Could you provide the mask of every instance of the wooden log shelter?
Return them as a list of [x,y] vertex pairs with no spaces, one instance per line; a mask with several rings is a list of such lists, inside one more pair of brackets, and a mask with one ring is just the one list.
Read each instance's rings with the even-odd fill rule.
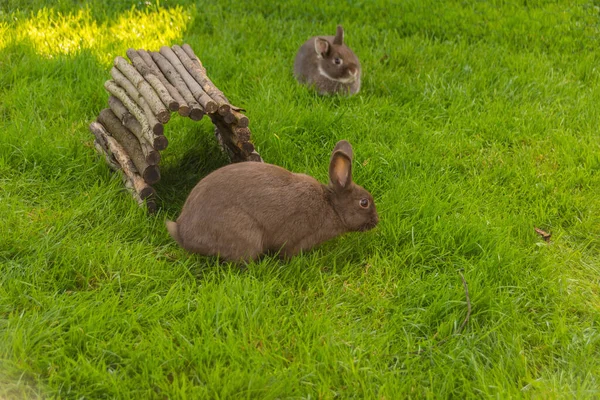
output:
[[157,52],[130,49],[125,52],[131,63],[122,57],[116,57],[110,73],[112,79],[105,82],[104,87],[109,92],[108,107],[102,110],[95,121],[90,124],[90,129],[95,137],[94,146],[113,170],[121,172],[125,186],[140,205],[145,205],[150,213],[156,210],[155,191],[152,185],[160,180],[160,151],[168,147],[168,140],[164,133],[164,125],[170,120],[172,112],[199,122],[206,114],[214,124],[216,138],[232,162],[249,161],[263,162],[250,139],[249,121],[240,108],[233,106],[219,89],[210,80],[202,63],[188,44],[164,46]]

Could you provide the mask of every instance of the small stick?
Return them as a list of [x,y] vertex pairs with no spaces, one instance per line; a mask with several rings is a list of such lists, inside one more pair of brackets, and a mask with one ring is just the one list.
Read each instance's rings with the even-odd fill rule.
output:
[[157,165],[150,165],[143,154],[141,146],[137,138],[128,130],[121,123],[117,117],[110,108],[102,110],[98,115],[97,119],[105,128],[119,143],[123,147],[136,168],[138,173],[142,176],[144,180],[150,184],[156,183],[160,178],[160,173]]
[[535,232],[538,234],[542,237],[544,241],[549,242],[551,242],[550,241],[552,234],[544,231],[542,229],[535,227]]
[[111,95],[108,100],[108,104],[111,109],[124,126],[132,132],[138,139],[148,163],[152,165],[158,164],[160,160],[160,153],[156,150],[162,150],[166,148],[168,144],[167,138],[163,135],[151,135],[144,131],[140,123],[127,109],[119,99]]
[[126,52],[127,55],[136,69],[154,89],[164,104],[172,111],[177,111],[179,108],[179,104],[171,95],[165,86],[140,56],[136,50],[130,48]]
[[218,107],[214,100],[206,93],[204,91],[200,85],[187,70],[172,49],[166,46],[160,48],[160,52],[171,64],[179,74],[198,102],[203,106],[205,113],[213,113],[217,111]]
[[174,100],[178,102],[179,106],[178,112],[181,116],[188,117],[190,113],[190,108],[183,97],[180,93],[167,79],[163,74],[158,66],[153,59],[149,53],[142,49],[138,49],[137,53],[154,75],[158,77]]
[[151,52],[150,54],[167,79],[180,93],[190,107],[190,118],[194,120],[199,120],[204,116],[204,111],[191,92],[181,77],[167,59],[162,54],[155,52]]
[[145,99],[153,113],[161,123],[167,123],[170,118],[170,113],[165,106],[159,96],[139,72],[130,64],[129,64],[125,58],[117,56],[114,61],[114,66],[123,73],[139,92],[141,96]]

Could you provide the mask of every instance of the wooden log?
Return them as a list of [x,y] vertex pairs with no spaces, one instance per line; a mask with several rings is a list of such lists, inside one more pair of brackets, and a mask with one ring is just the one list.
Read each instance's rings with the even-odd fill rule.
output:
[[249,142],[250,140],[251,134],[250,130],[246,127],[242,128],[243,127],[234,127],[233,130],[237,139],[243,142]]
[[240,112],[232,108],[231,113],[234,117],[236,126],[240,128],[245,128],[249,126],[249,118]]
[[154,75],[158,77],[174,100],[178,102],[179,106],[178,113],[182,116],[186,117],[190,115],[190,108],[185,100],[181,94],[167,79],[163,74],[158,66],[153,59],[149,53],[142,49],[138,49],[137,53]]
[[116,171],[121,169],[120,165],[118,163],[114,157],[108,153],[108,150],[107,150],[101,145],[100,144],[96,138],[94,141],[94,146],[96,150],[100,155],[104,157],[107,163],[112,170]]
[[250,132],[248,128],[237,128],[233,125],[227,124],[219,114],[210,114],[211,120],[215,126],[216,132],[215,132],[221,143],[226,147],[232,162],[246,161],[252,159],[251,154],[255,151],[253,144],[249,142]]
[[115,67],[113,67],[110,72],[113,79],[136,103],[143,111],[149,126],[153,133],[160,136],[164,131],[164,127],[158,120],[154,113],[144,98],[135,87],[131,81]]
[[153,188],[147,184],[141,176],[137,172],[133,163],[126,153],[122,146],[113,138],[108,133],[103,126],[103,125],[98,122],[94,122],[90,124],[90,129],[97,139],[100,138],[99,143],[106,143],[106,145],[108,152],[115,157],[120,166],[122,171],[130,182],[134,190],[142,200],[150,197],[155,193]]
[[114,156],[108,148],[108,143],[107,143],[104,135],[102,135],[100,131],[96,129],[93,129],[92,125],[90,125],[90,130],[95,137],[94,144],[95,149],[102,155],[104,156],[110,168],[114,170],[118,170],[121,168],[120,165]]
[[164,150],[168,145],[168,139],[163,135],[150,135],[144,131],[140,123],[127,109],[119,99],[111,95],[108,100],[108,104],[110,108],[125,127],[131,131],[139,140],[144,154],[148,163],[152,165],[157,165],[160,161],[160,154],[157,150]]
[[133,183],[128,179],[127,180],[124,175],[124,179],[123,179],[125,187],[131,192],[132,196],[139,206],[143,206],[145,202],[147,210],[150,214],[154,214],[156,212],[157,208],[155,200],[155,192],[151,195],[145,198],[145,199],[140,196],[135,190]]
[[155,74],[140,56],[136,50],[130,48],[125,52],[135,68],[153,88],[163,103],[172,111],[178,111],[179,107],[179,103],[173,98],[162,82]]
[[224,115],[219,114],[225,123],[239,127],[244,128],[248,127],[249,123],[249,119],[245,115],[240,112],[236,111],[232,108],[229,112]]
[[150,55],[169,82],[177,89],[190,107],[190,118],[194,120],[200,120],[204,115],[204,110],[196,100],[191,92],[181,77],[167,59],[162,54],[155,52],[151,52]]
[[204,109],[205,113],[213,113],[217,111],[218,107],[216,102],[205,92],[197,81],[191,75],[171,48],[166,46],[160,48],[160,53],[166,58],[179,74],[189,89]]
[[125,150],[135,166],[138,172],[149,185],[160,181],[160,173],[157,165],[150,165],[143,154],[141,146],[137,138],[128,129],[123,126],[118,118],[109,107],[102,110],[98,115],[97,119],[105,128],[119,143]]
[[153,113],[147,102],[142,97],[139,100],[140,105],[144,111],[144,112],[148,119],[148,123],[153,133],[157,136],[164,135],[164,125],[158,121],[157,117]]
[[112,95],[121,101],[125,107],[137,120],[141,125],[144,136],[148,143],[152,144],[154,135],[148,121],[142,108],[128,95],[126,91],[113,80],[109,80],[104,83],[105,89]]
[[202,87],[204,91],[216,101],[218,105],[218,112],[222,115],[227,114],[230,110],[231,106],[228,100],[224,95],[214,84],[207,75],[206,70],[199,59],[195,54],[193,50],[189,44],[184,44],[180,47],[174,44],[173,50],[180,59],[187,70]]
[[233,113],[229,112],[223,115],[222,116],[223,120],[228,124],[234,124],[236,121],[236,119]]
[[[97,152],[105,158],[110,168],[116,171],[119,171],[123,182],[126,188],[130,193],[134,199],[140,206],[145,203],[149,213],[155,213],[157,208],[156,203],[154,200],[155,192],[153,192],[144,199],[142,199],[135,189],[132,183],[125,173],[122,172],[120,164],[110,155],[108,150],[101,146],[97,140],[94,140],[94,146]],[[147,196],[147,192],[143,194]],[[154,189],[150,187],[152,190]]]
[[133,164],[119,143],[112,137],[108,136],[107,141],[112,153],[115,155],[121,166],[123,171],[127,176],[141,199],[145,199],[151,196],[155,193],[154,189],[134,170]]
[[130,65],[124,57],[117,56],[114,61],[114,66],[126,76],[127,78],[135,87],[148,104],[153,113],[161,123],[167,123],[170,118],[170,113],[169,111],[159,96],[152,87],[136,69],[131,64]]
[[[221,90],[217,88],[208,76],[205,68],[189,44],[183,44],[180,48],[188,57],[192,63],[191,69],[197,71],[191,74],[195,77],[199,75],[198,81],[205,90],[205,92],[215,99],[219,103],[225,103],[229,104],[229,101]],[[178,56],[182,53],[181,52],[174,50]],[[175,45],[174,49],[179,47]]]

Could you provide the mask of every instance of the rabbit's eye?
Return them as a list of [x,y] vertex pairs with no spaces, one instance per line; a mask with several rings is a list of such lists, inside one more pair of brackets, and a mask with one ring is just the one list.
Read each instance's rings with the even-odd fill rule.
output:
[[338,65],[342,64],[342,59],[338,58],[335,58],[334,61],[335,64]]
[[361,199],[359,203],[360,205],[360,207],[364,208],[368,208],[369,206],[369,200],[365,198]]

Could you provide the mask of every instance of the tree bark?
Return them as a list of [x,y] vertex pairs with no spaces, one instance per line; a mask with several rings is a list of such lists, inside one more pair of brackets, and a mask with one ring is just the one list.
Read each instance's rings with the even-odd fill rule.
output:
[[204,115],[204,110],[196,100],[191,92],[186,85],[182,78],[171,64],[162,54],[155,52],[151,52],[150,54],[166,78],[180,93],[190,107],[190,118],[194,120],[200,120]]
[[158,66],[155,62],[150,54],[146,51],[142,49],[138,49],[137,53],[154,75],[160,80],[171,95],[179,104],[178,112],[181,116],[188,117],[190,114],[190,107],[179,91],[171,84],[163,74]]
[[154,184],[160,180],[160,173],[157,165],[150,165],[143,154],[141,146],[137,138],[128,130],[121,123],[117,117],[109,107],[101,111],[97,119],[105,128],[119,143],[123,147],[139,173],[147,183]]
[[118,70],[122,72],[133,85],[148,104],[153,113],[161,123],[167,123],[170,118],[170,113],[159,96],[139,72],[130,64],[129,64],[125,58],[118,56],[114,60],[114,65]]
[[160,52],[172,65],[182,78],[186,85],[198,101],[203,107],[205,112],[210,114],[216,112],[218,108],[217,104],[203,89],[200,85],[188,71],[177,56],[172,49],[166,46],[160,48]]

